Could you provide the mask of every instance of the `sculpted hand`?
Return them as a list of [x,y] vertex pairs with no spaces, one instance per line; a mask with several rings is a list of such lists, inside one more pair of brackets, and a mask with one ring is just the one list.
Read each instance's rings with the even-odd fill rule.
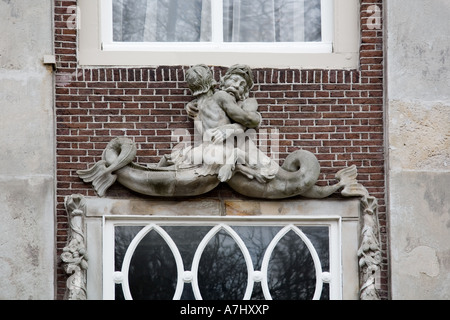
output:
[[235,133],[235,130],[228,128],[215,128],[217,129],[212,129],[211,132],[212,135],[211,140],[214,144],[220,144],[233,134]]
[[185,109],[188,115],[191,119],[195,118],[198,114],[199,111],[197,105],[197,101],[195,100],[190,102],[186,105]]
[[212,137],[211,135],[211,141],[215,144],[221,144],[225,139],[226,141],[226,135],[224,131],[218,128],[211,130]]

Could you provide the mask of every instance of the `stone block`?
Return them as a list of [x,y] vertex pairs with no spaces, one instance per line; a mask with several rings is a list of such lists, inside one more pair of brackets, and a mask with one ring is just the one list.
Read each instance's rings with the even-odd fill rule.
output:
[[390,205],[390,230],[392,298],[396,300],[401,299],[442,299],[446,300],[450,299],[449,291],[450,281],[450,172],[403,172],[391,174],[390,181],[391,194]]
[[3,288],[0,292],[0,300],[53,299],[54,285],[54,214],[54,182],[52,176],[24,177],[20,178],[14,177],[0,177],[0,235],[0,282]]
[[394,171],[405,170],[446,171],[450,170],[450,101],[448,104],[436,102],[435,103],[427,102],[429,103],[414,101],[389,101],[389,122],[390,169]]

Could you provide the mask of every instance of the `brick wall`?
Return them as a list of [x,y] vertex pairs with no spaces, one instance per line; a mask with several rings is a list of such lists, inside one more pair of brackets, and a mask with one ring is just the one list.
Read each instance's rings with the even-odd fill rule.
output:
[[[163,154],[169,153],[176,143],[171,136],[174,129],[185,128],[192,130],[193,125],[183,108],[192,98],[184,80],[184,73],[189,66],[145,68],[83,68],[77,65],[76,47],[77,31],[67,23],[74,20],[72,6],[76,5],[76,1],[55,1],[55,50],[57,62],[56,81],[57,215],[57,257],[67,241],[67,218],[63,203],[65,196],[76,193],[91,196],[95,195],[91,185],[83,183],[76,173],[77,169],[85,169],[100,159],[103,150],[112,137],[126,136],[134,140],[138,148],[136,163],[156,163]],[[353,70],[254,69],[255,85],[252,93],[258,100],[263,119],[262,128],[277,128],[280,133],[280,161],[297,148],[312,151],[320,161],[322,174],[320,184],[334,183],[334,174],[341,169],[354,164],[358,167],[358,179],[379,202],[379,208],[384,257],[381,278],[383,298],[387,298],[387,261],[384,165],[383,98],[383,46],[382,29],[367,29],[368,6],[375,4],[382,8],[382,0],[361,0],[361,32],[360,69]],[[205,197],[242,198],[224,184]],[[57,298],[61,299],[64,293],[66,277],[58,259],[57,266]],[[113,185],[106,194],[111,197],[134,197],[139,196],[118,185]],[[214,73],[217,80],[227,69],[214,66]]]

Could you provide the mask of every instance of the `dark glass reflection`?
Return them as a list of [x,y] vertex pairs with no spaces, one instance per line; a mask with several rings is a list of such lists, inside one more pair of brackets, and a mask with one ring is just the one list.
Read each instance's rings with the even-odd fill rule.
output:
[[268,273],[268,279],[269,289],[274,300],[308,300],[312,299],[314,293],[316,280],[315,273],[314,262],[308,249],[300,237],[294,231],[289,231],[278,243],[275,247],[269,262]]
[[133,299],[138,300],[148,299],[155,300],[165,300],[172,299],[174,294],[177,282],[177,272],[175,259],[170,249],[165,241],[156,231],[152,230],[144,237],[137,247],[135,252],[131,260],[129,272],[129,279],[130,291]]
[[[212,226],[188,226],[190,227],[182,226],[164,226],[163,229],[170,235],[172,239],[175,243],[179,251],[183,261],[184,265],[184,270],[188,271],[192,269],[192,263],[195,252],[200,243],[206,234],[211,230]],[[185,283],[184,285],[182,294],[180,300],[195,300],[195,297],[193,293],[192,286],[190,283]]]
[[203,252],[199,265],[198,280],[199,278],[199,287],[203,300],[241,300],[244,296],[248,278],[247,269],[244,257],[239,247],[229,234],[225,230],[220,230],[210,241]]
[[[122,267],[124,257],[127,249],[133,239],[143,227],[141,226],[115,226],[115,259],[114,257],[115,264],[115,270],[120,271]],[[115,285],[115,300],[124,300],[124,297],[121,285]]]
[[233,229],[241,238],[244,242],[252,258],[254,270],[260,270],[263,258],[266,250],[268,246],[277,233],[282,229],[282,227],[268,226],[254,226],[250,227],[246,226],[234,226]]
[[[211,239],[203,252],[200,260],[198,276],[200,291],[204,300],[218,300],[222,299],[235,300],[243,298],[247,284],[247,268],[243,254],[237,244],[225,230],[221,230]],[[294,300],[312,299],[314,293],[316,280],[314,263],[305,242],[294,232],[290,230],[279,242],[273,252],[269,263],[268,276],[269,288],[273,299]],[[169,247],[156,231],[152,230],[146,235],[138,246],[131,261],[129,279],[131,293],[134,299],[172,299],[176,287],[177,271],[174,257]],[[254,270],[261,270],[261,265],[266,249],[281,227],[269,226],[234,226],[233,228],[244,242],[252,258]],[[164,226],[163,228],[171,237],[177,246],[183,259],[184,270],[191,270],[193,257],[201,241],[213,226]],[[329,228],[323,226],[299,227],[312,242],[320,258],[323,271],[329,271]],[[121,270],[125,253],[132,240],[143,227],[115,227],[115,270]],[[255,283],[251,298],[253,300],[260,300],[264,298],[260,283]],[[185,283],[181,299],[194,300],[191,284]],[[329,299],[329,284],[324,284],[321,299]],[[116,285],[116,299],[123,299],[122,286]]]
[[[150,299],[153,300],[171,300],[174,294],[177,281],[177,273],[175,259],[170,249],[164,240],[155,230],[151,230],[141,241],[136,248],[130,263],[128,278],[130,290],[133,299],[138,300]],[[126,243],[130,244],[132,235],[135,234],[138,229],[134,227],[120,227],[116,229],[116,256],[122,257],[116,260],[116,270],[120,270],[126,250],[121,250],[118,248],[124,248]],[[117,298],[123,298],[123,294],[121,291]],[[122,288],[116,288],[116,293]],[[122,239],[126,241],[119,241]]]
[[[330,257],[329,246],[330,246],[329,239],[329,228],[322,226],[310,226],[306,227],[299,227],[305,235],[306,235],[313,245],[319,257],[322,267],[322,271],[330,271],[330,262],[329,255]],[[329,284],[324,282],[322,291],[321,300],[329,300]]]
[[165,226],[161,228],[163,228],[170,236],[175,243],[182,257],[183,262],[185,270],[191,270],[193,258],[196,250],[202,240],[211,229],[211,226],[188,226],[190,227],[182,226]]

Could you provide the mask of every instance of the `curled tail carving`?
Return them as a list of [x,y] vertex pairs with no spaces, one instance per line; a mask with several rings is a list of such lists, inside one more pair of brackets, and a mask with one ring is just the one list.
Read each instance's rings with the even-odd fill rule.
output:
[[106,166],[106,161],[102,160],[97,162],[94,166],[88,169],[84,170],[78,170],[77,173],[81,179],[85,182],[91,182],[95,190],[99,196],[103,196],[108,188],[116,181],[117,177],[116,175],[112,174],[111,170]]
[[113,172],[117,171],[132,162],[136,155],[136,148],[134,144],[130,139],[124,138],[115,138],[109,142],[102,155],[102,159],[89,169],[83,170],[78,170],[77,173],[84,182],[92,182],[94,189],[99,196],[103,196],[109,187],[116,181],[117,177]]
[[[129,188],[137,192],[150,195],[167,196],[182,196],[205,193],[219,184],[216,176],[200,176],[196,173],[197,167],[178,169],[174,168],[142,167],[132,163],[136,155],[136,147],[131,139],[123,138],[115,138],[109,142],[102,155],[102,159],[86,170],[78,170],[77,173],[84,182],[91,182],[98,196],[104,196],[109,187],[117,181]],[[310,152],[303,150],[297,150],[288,156],[273,178],[263,182],[257,179],[251,178],[244,174],[236,174],[227,182],[230,187],[243,195],[259,198],[276,199],[286,198],[299,195],[309,198],[319,199],[327,197],[342,188],[341,194],[346,197],[367,195],[365,188],[356,181],[357,171],[356,166],[350,166],[339,171],[336,175],[337,184],[326,186],[316,186],[320,172],[320,166],[316,157]]]
[[348,197],[358,195],[354,193],[360,192],[361,185],[356,181],[357,175],[357,169],[355,165],[352,165],[337,172],[335,177],[339,182],[333,185],[327,186],[319,186],[315,185],[310,189],[303,193],[302,192],[302,196],[316,199],[325,198],[342,188],[341,195]]

